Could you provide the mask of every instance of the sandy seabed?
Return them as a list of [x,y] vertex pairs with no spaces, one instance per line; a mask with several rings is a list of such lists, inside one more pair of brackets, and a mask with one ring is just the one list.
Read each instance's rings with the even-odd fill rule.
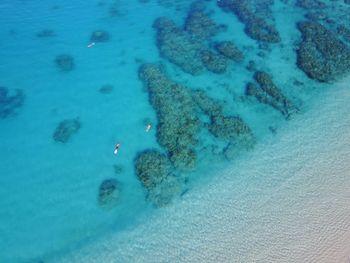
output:
[[298,116],[276,135],[258,146],[245,160],[238,160],[232,167],[222,174],[215,175],[209,184],[204,184],[187,193],[181,201],[156,213],[146,222],[133,229],[129,229],[109,236],[77,251],[58,261],[61,262],[283,262],[345,262],[350,262],[350,92],[349,87],[350,79],[346,79],[323,93],[323,99],[318,99],[312,109],[305,114]]

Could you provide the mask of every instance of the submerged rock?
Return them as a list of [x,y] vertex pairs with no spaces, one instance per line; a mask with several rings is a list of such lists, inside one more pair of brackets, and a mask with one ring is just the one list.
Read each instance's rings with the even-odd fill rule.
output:
[[172,173],[171,169],[171,165],[167,157],[156,150],[148,150],[143,152],[142,152],[136,157],[135,162],[135,168],[136,174],[144,188],[145,188],[147,192],[147,196],[148,200],[158,207],[164,206],[170,203],[173,198],[181,193],[182,189],[183,180]]
[[[190,92],[184,87],[168,78],[162,69],[158,65],[150,64],[145,64],[140,67],[139,74],[140,78],[144,83],[148,90],[151,103],[157,114],[158,123],[157,130],[157,140],[161,146],[165,149],[174,162],[173,164],[176,168],[183,169],[187,169],[192,167],[194,155],[194,147],[197,143],[196,136],[200,129],[200,123],[196,113],[196,106],[192,99]],[[184,154],[185,152],[192,154]]]
[[335,34],[317,22],[312,22],[306,21],[304,22],[299,22],[298,27],[302,35],[302,40],[297,51],[297,66],[303,71],[312,79],[322,82],[328,82],[334,80],[338,77],[341,76],[350,71],[350,50],[342,41],[337,38]]
[[341,35],[346,42],[350,43],[350,28],[343,26],[345,25],[341,25],[337,27],[337,33]]
[[274,22],[270,8],[273,3],[273,0],[218,0],[217,3],[219,7],[226,11],[233,12],[237,16],[239,20],[245,24],[245,31],[247,35],[256,40],[271,43],[276,43],[280,42],[280,37],[278,32],[275,27]]
[[319,0],[297,0],[296,3],[296,5],[303,8],[308,10],[313,9],[322,9],[326,7],[326,4],[323,2]]
[[67,119],[60,122],[55,130],[53,135],[53,139],[58,142],[65,143],[67,143],[71,136],[78,132],[81,127],[81,124],[79,118],[74,118],[76,119]]
[[293,104],[274,83],[271,76],[265,72],[261,71],[257,71],[254,75],[254,79],[256,80],[259,85],[259,87],[252,83],[248,83],[246,87],[246,95],[253,96],[260,102],[270,106],[277,110],[283,115],[287,118],[292,114],[298,111],[298,110]]
[[55,36],[55,34],[53,30],[47,29],[45,29],[41,31],[36,34],[37,37],[40,38],[47,38]]
[[193,36],[204,40],[209,38],[215,35],[219,30],[219,28],[215,23],[210,17],[209,15],[200,10],[195,9],[191,9],[186,19],[185,24],[185,30]]
[[220,115],[216,116],[212,116],[211,123],[209,127],[210,132],[216,137],[225,140],[233,140],[237,138],[238,136],[243,135],[250,134],[251,132],[250,128],[245,123],[240,117],[236,116],[227,116]]
[[216,54],[210,51],[206,50],[205,50],[201,52],[201,59],[204,66],[210,71],[217,74],[224,74],[227,68],[227,60],[222,55]]
[[220,41],[222,42],[218,42],[214,43],[214,47],[218,53],[219,52],[222,55],[229,59],[236,61],[234,62],[239,62],[243,61],[244,57],[243,53],[240,51],[232,41]]
[[90,42],[106,42],[110,40],[110,36],[108,32],[103,30],[97,30],[92,33],[90,38]]
[[204,91],[197,90],[193,92],[193,99],[201,110],[210,117],[210,123],[206,125],[210,133],[214,135],[217,138],[228,142],[227,146],[223,150],[225,157],[230,160],[235,157],[243,149],[250,149],[254,146],[255,142],[255,138],[251,130],[247,124],[238,116],[228,116],[224,114],[223,109],[223,105],[217,101],[207,96]]
[[98,196],[98,200],[99,204],[101,207],[109,209],[116,206],[118,204],[120,197],[120,193],[121,189],[120,188],[120,184],[117,180],[113,179],[105,179],[101,184],[99,188]]
[[99,89],[99,91],[102,95],[103,94],[109,94],[113,92],[113,86],[108,84],[104,85]]
[[56,55],[55,62],[56,66],[62,71],[64,72],[68,72],[73,70],[75,66],[74,64],[74,60],[72,56],[68,54],[62,54],[57,56]]
[[23,91],[18,89],[13,92],[11,92],[8,88],[4,87],[0,87],[0,119],[4,119],[10,116],[15,115],[22,106],[24,102],[25,97]]
[[193,75],[197,75],[203,71],[203,66],[201,60],[200,53],[203,48],[200,42],[191,37],[187,32],[177,27],[175,23],[171,20],[165,17],[161,17],[156,19],[153,26],[157,31],[157,46],[160,52],[161,56],[167,59],[172,63],[178,66],[184,71]]

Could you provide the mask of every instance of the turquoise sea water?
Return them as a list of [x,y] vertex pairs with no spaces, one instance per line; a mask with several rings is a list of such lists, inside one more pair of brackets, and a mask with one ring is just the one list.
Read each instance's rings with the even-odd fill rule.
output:
[[[277,86],[297,107],[301,116],[317,104],[325,89],[329,89],[329,85],[310,79],[296,65],[296,49],[301,37],[295,23],[303,18],[305,10],[294,6],[294,1],[276,1],[271,7],[275,25],[281,37],[280,43],[264,45],[246,35],[243,24],[234,14],[221,10],[215,1],[202,1],[205,11],[218,24],[227,25],[226,29],[213,36],[213,40],[232,40],[245,55],[244,62],[230,62],[225,74],[215,74],[207,70],[197,76],[186,73],[159,53],[156,41],[156,31],[152,26],[156,17],[165,16],[173,20],[181,28],[193,1],[139,1],[135,0],[91,1],[45,1],[3,0],[0,4],[0,25],[1,31],[0,54],[0,86],[10,90],[8,95],[14,95],[16,89],[22,90],[24,97],[23,104],[15,109],[15,113],[0,119],[0,262],[50,262],[89,244],[103,240],[106,236],[130,229],[136,229],[167,208],[155,208],[145,197],[145,190],[135,174],[134,161],[137,154],[146,149],[164,150],[157,142],[157,118],[155,109],[151,105],[147,89],[138,76],[140,65],[144,63],[162,63],[169,78],[184,85],[190,90],[201,89],[210,97],[221,101],[226,113],[230,115],[239,115],[249,125],[258,143],[273,139],[275,133],[288,128],[293,119],[287,120],[276,110],[245,96],[245,84],[252,79],[252,72],[246,69],[249,61],[254,59],[257,69],[269,72]],[[221,152],[224,142],[213,138],[209,133],[203,133],[204,140],[196,147],[198,157],[195,169],[185,173],[186,182],[181,193],[175,196],[170,206],[177,204],[186,193],[220,178],[218,173],[236,162],[243,162],[254,149],[240,152],[237,160],[226,160]],[[117,179],[120,192],[117,205],[110,209],[101,208],[98,200],[99,188],[103,179]],[[55,141],[53,135],[60,121],[78,118],[81,128],[65,143]],[[74,68],[68,72],[61,71],[54,62],[59,54],[68,54],[74,58]],[[109,33],[111,39],[88,48],[92,31],[104,30]],[[332,3],[334,12],[348,7],[343,3]],[[113,85],[109,94],[98,91],[104,85]],[[149,121],[154,125],[148,134],[144,128]],[[118,155],[113,154],[116,143],[121,143]],[[46,36],[36,36],[44,30],[49,30]],[[270,184],[279,185],[278,179]],[[115,172],[116,164],[121,171]]]

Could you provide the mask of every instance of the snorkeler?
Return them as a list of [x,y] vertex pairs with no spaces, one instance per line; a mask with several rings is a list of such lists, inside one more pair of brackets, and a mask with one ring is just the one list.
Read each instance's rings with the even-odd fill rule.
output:
[[119,142],[116,146],[115,150],[114,151],[115,156],[118,152],[120,146]]
[[149,131],[152,127],[150,123],[148,125],[147,123],[146,130],[144,131],[148,132],[149,132]]

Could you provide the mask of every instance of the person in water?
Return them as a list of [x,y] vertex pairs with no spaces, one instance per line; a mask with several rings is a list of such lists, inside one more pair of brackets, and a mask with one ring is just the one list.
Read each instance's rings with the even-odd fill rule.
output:
[[146,130],[144,131],[148,132],[149,132],[149,131],[152,127],[150,123],[148,125],[147,123]]
[[115,150],[114,151],[115,156],[118,152],[120,146],[119,142],[116,146]]
[[89,48],[90,48],[94,46],[95,44],[95,42],[92,42],[86,46]]

